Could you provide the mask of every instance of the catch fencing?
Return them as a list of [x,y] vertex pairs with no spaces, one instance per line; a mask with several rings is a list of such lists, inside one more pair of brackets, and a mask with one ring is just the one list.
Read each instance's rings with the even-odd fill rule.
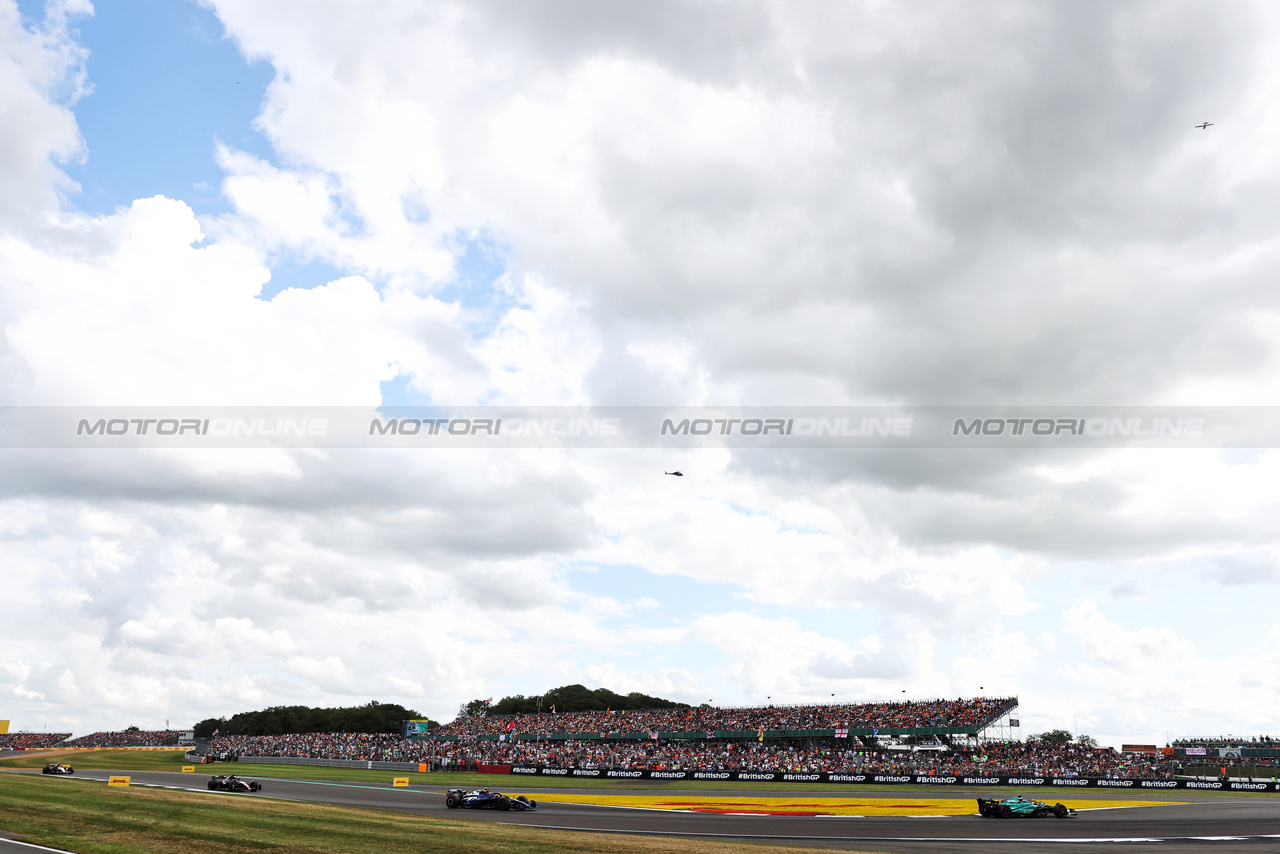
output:
[[377,770],[420,771],[421,763],[413,762],[328,759],[312,758],[276,757],[249,756],[240,756],[239,762],[245,763],[275,765],[298,765]]

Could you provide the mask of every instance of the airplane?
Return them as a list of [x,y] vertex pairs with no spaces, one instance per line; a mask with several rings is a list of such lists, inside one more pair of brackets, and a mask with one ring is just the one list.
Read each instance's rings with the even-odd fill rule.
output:
[[664,471],[664,475],[668,475],[680,477],[684,477],[683,473],[677,470],[673,472],[668,472]]
[[1205,122],[1201,124],[1194,127],[1201,129],[1206,129],[1215,123]]

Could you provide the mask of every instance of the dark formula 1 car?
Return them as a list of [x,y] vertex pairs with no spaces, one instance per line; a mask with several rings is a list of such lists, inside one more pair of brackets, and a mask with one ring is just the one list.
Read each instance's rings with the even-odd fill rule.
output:
[[74,769],[72,766],[53,763],[48,763],[42,770],[42,774],[66,775],[70,775],[74,773]]
[[233,775],[212,777],[208,783],[208,790],[220,790],[232,792],[259,792],[262,788],[261,784],[256,781],[243,780]]
[[447,808],[494,809],[504,811],[513,809],[520,810],[537,809],[537,802],[522,795],[514,797],[497,792],[491,792],[487,789],[474,790],[469,792],[459,789],[447,791],[446,804]]
[[1052,805],[1020,796],[1015,796],[1001,800],[977,798],[979,814],[985,817],[1008,818],[1023,816],[1028,817],[1041,817],[1051,815],[1060,818],[1076,815],[1076,811],[1067,807],[1060,803]]

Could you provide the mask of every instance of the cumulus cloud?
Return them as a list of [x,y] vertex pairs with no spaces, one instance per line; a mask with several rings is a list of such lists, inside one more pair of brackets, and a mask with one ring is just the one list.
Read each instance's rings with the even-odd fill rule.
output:
[[[75,211],[61,165],[84,153],[72,108],[92,81],[69,22],[88,8],[54,3],[38,28],[0,3],[0,303],[3,400],[16,404],[380,405],[388,380],[426,401],[451,404],[1269,402],[1276,394],[1276,271],[1276,14],[1264,4],[1047,4],[973,9],[789,3],[387,3],[374,16],[344,2],[209,2],[242,53],[275,69],[256,122],[270,153],[211,140],[229,210],[207,216],[180,199],[144,198],[100,218]],[[132,723],[138,701],[193,719],[255,703],[396,700],[444,718],[466,697],[542,690],[561,678],[694,700],[773,700],[1023,691],[1030,720],[1062,720],[1071,692],[1091,721],[1171,708],[1188,727],[1221,720],[1221,708],[1173,703],[1180,660],[1248,677],[1244,657],[1210,656],[1193,627],[1117,624],[1106,597],[1186,609],[1173,584],[1153,591],[1141,573],[1230,588],[1274,581],[1275,454],[1238,461],[1209,452],[432,452],[102,452],[0,451],[0,540],[23,611],[6,630],[0,680],[33,716],[67,725]],[[341,274],[260,298],[282,259],[323,262]],[[480,247],[499,263],[488,280],[461,288],[468,255]],[[505,651],[535,649],[545,668],[531,675]],[[1067,594],[1062,578],[1080,563],[1092,567]],[[831,613],[857,615],[857,629],[822,623]],[[677,589],[717,592],[689,609]],[[690,477],[664,481],[673,459]]]
[[50,3],[41,26],[33,30],[24,28],[17,7],[11,3],[0,4],[0,117],[0,185],[6,189],[0,196],[0,228],[37,231],[58,208],[59,194],[73,188],[73,184],[58,167],[83,152],[82,141],[69,106],[85,89],[84,65],[85,52],[68,33],[68,18],[88,11],[88,2],[64,2]]

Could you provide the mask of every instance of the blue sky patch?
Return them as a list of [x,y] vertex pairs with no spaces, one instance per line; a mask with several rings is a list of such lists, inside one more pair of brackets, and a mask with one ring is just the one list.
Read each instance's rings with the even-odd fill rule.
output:
[[292,256],[281,256],[270,260],[271,280],[264,285],[259,295],[260,299],[269,300],[282,291],[290,288],[309,289],[320,287],[349,274],[325,262],[314,259],[306,260]]
[[[72,22],[78,41],[88,49],[87,71],[92,90],[73,107],[88,153],[84,163],[68,165],[67,173],[82,186],[82,194],[71,201],[88,214],[104,214],[128,205],[135,199],[161,195],[187,202],[198,214],[217,214],[230,209],[220,190],[224,175],[213,158],[217,141],[267,159],[273,152],[267,140],[251,127],[275,70],[266,62],[247,63],[212,11],[182,0],[133,0],[98,4],[94,15]],[[43,17],[43,9],[29,1],[21,7],[27,17]]]

